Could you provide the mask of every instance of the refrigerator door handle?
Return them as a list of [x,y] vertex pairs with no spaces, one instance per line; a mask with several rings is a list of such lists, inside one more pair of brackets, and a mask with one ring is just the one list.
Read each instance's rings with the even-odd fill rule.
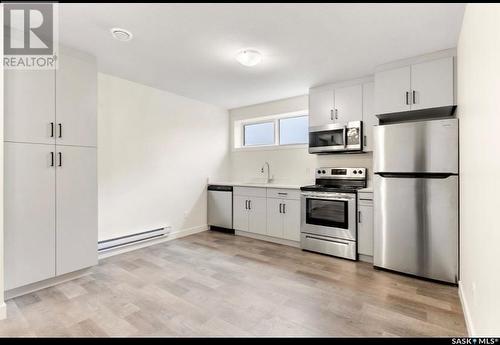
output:
[[455,176],[459,174],[449,173],[402,173],[380,172],[376,172],[373,174],[386,178],[424,178],[443,179],[447,178],[451,176]]

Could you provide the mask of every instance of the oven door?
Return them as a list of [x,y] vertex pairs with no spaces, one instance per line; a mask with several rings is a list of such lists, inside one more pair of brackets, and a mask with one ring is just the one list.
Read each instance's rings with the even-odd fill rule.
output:
[[302,194],[301,199],[301,232],[311,234],[349,240],[356,241],[356,199],[355,194],[347,193],[327,193],[307,192]]

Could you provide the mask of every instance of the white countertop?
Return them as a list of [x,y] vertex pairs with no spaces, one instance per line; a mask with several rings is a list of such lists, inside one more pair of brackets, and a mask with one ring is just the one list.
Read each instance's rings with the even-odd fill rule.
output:
[[370,186],[366,188],[359,189],[358,192],[373,193],[373,187]]
[[222,185],[244,187],[250,187],[267,188],[290,189],[294,189],[299,190],[300,188],[303,184],[299,185],[300,184],[292,184],[272,183],[246,182],[229,182],[225,181],[219,182],[220,181],[216,182],[210,182],[207,184],[212,185]]

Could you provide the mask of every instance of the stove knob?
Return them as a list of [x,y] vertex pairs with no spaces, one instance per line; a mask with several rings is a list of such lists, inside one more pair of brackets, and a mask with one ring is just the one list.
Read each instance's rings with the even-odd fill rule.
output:
[[355,170],[352,172],[355,174],[357,174],[357,171]]
[[321,170],[318,170],[317,173],[320,174],[321,174]]
[[322,174],[325,174],[327,172],[324,170],[322,170]]
[[362,170],[359,170],[358,173],[361,174],[363,173]]

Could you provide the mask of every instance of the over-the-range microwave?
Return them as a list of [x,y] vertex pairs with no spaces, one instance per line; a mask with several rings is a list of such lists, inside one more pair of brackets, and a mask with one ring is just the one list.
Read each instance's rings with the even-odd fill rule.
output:
[[322,126],[310,127],[309,130],[309,153],[329,153],[352,152],[359,152],[363,150],[363,144],[362,121],[354,121],[344,124],[331,124]]

